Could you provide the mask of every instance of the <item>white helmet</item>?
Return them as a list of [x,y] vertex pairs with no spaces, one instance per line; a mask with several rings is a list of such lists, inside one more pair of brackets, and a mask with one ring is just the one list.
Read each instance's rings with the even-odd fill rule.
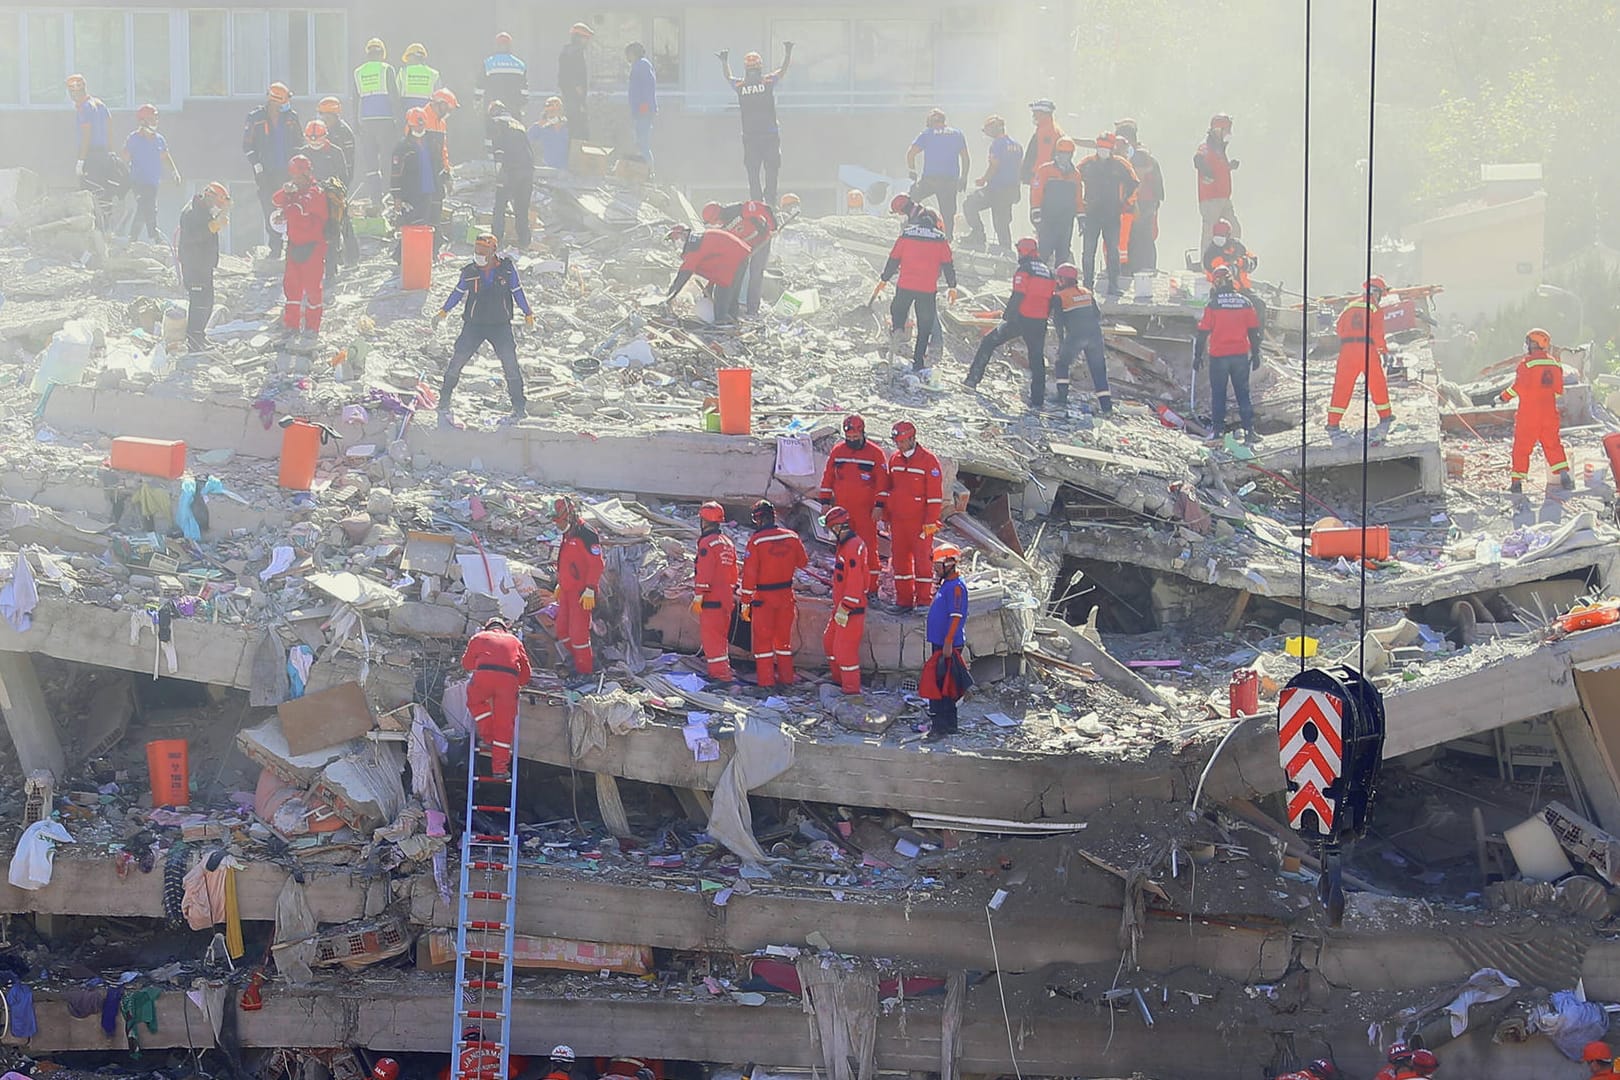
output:
[[564,1045],[557,1045],[550,1051],[550,1058],[552,1062],[573,1064],[576,1059],[575,1051],[570,1046]]

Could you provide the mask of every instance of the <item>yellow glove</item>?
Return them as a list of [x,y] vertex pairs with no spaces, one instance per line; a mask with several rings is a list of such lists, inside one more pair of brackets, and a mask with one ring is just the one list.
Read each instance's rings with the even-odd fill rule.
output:
[[536,326],[536,318],[532,313],[525,316],[525,324],[527,328],[532,329]]
[[447,317],[448,314],[445,310],[441,309],[436,311],[432,318],[434,326],[436,326],[444,321]]
[[701,597],[694,596],[690,606],[692,613],[696,615],[701,613],[703,601]]
[[941,527],[938,523],[932,523],[930,524],[925,524],[922,529],[922,535],[927,538],[931,538],[939,532]]
[[850,617],[849,612],[840,606],[834,613],[833,620],[838,627],[843,627],[847,626]]
[[596,597],[594,589],[588,588],[581,592],[581,607],[584,611],[589,612],[593,611],[596,604]]
[[752,603],[746,603],[740,607],[740,616],[743,622],[751,622],[752,616]]
[[947,301],[949,305],[953,305],[957,302],[959,294],[957,288],[952,287],[947,290]]

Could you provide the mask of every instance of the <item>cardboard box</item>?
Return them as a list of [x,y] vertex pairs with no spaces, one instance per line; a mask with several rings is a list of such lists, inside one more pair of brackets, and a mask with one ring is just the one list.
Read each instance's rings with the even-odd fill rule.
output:
[[610,148],[590,145],[578,140],[570,142],[569,155],[569,171],[577,175],[604,177],[608,175],[608,167],[612,152]]

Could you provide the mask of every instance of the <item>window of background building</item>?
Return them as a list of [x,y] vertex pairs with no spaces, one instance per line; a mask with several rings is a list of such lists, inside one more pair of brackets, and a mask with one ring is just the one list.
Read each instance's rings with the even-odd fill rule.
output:
[[667,16],[654,16],[651,20],[651,40],[647,42],[658,85],[678,85],[681,80],[681,27],[678,19]]
[[232,95],[263,97],[272,79],[269,74],[269,55],[271,48],[269,18],[266,12],[232,11],[230,21],[230,82]]
[[937,70],[951,73],[950,92],[959,99],[993,100],[1000,85],[1000,41],[988,32],[972,33],[946,30],[939,33],[936,51]]
[[191,96],[208,97],[222,97],[228,95],[227,68],[228,49],[227,34],[227,17],[224,11],[207,10],[189,12],[189,92]]
[[624,57],[624,47],[638,40],[647,48],[659,86],[678,86],[681,80],[681,24],[678,18],[670,16],[648,16],[629,12],[595,11],[589,21],[596,34],[586,49],[592,88],[599,91],[624,88],[627,82],[627,67]]
[[314,44],[313,74],[314,78],[313,93],[321,94],[336,93],[341,95],[347,85],[348,65],[347,21],[344,14],[336,12],[318,13],[313,14]]
[[21,14],[13,12],[0,12],[0,105],[17,105],[22,103],[22,58],[20,54],[21,26]]
[[142,12],[131,15],[134,65],[134,96],[137,104],[146,102],[167,103],[172,100],[172,58],[170,16],[165,12]]
[[[795,56],[783,92],[799,90],[848,90],[850,86],[850,23],[844,20],[818,19],[792,20],[772,20],[771,51],[765,60],[767,70],[773,70],[781,64],[783,41],[795,41]],[[733,71],[741,77],[741,59],[733,55]]]
[[[294,95],[306,95],[313,91],[310,75],[310,57],[309,16],[307,12],[296,10],[272,16],[272,22],[284,62],[277,65],[276,70],[286,72],[283,78]],[[273,49],[272,56],[278,55]]]
[[127,21],[124,12],[76,10],[72,16],[74,66],[87,80],[90,91],[111,108],[129,107],[127,52]]
[[[59,13],[31,13],[27,14],[28,45],[27,49],[29,102],[35,105],[65,105],[68,101],[65,88],[65,77],[73,72],[67,71],[66,17]],[[97,93],[92,85],[91,92]]]
[[927,22],[903,20],[859,20],[854,23],[854,88],[860,91],[923,90],[932,86],[934,73],[934,54],[931,27]]

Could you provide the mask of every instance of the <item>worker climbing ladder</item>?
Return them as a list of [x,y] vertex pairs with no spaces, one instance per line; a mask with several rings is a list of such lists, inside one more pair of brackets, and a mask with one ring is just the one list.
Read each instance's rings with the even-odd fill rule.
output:
[[[469,754],[467,808],[462,837],[456,947],[455,998],[451,1046],[451,1080],[509,1080],[516,880],[519,849],[516,818],[517,768],[514,754],[507,775],[496,775],[487,746],[475,736],[475,749]],[[479,796],[505,790],[503,804]],[[518,721],[514,720],[512,740],[516,745]],[[495,828],[498,822],[501,831],[482,832],[483,827]]]

